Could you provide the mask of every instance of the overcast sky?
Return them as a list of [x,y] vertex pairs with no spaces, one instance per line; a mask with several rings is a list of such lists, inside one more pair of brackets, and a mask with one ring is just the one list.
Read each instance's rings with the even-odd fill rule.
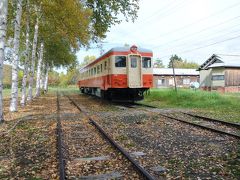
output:
[[[200,64],[213,54],[240,54],[240,0],[154,0],[140,0],[140,9],[138,13],[138,19],[133,23],[124,21],[120,24],[112,27],[107,34],[107,38],[103,40],[103,48],[106,52],[113,47],[122,46],[126,43],[130,45],[135,44],[140,47],[151,49],[153,51],[154,57],[162,59],[164,64],[167,65],[172,54],[176,54],[184,59],[196,62]],[[95,55],[97,58],[100,54],[100,52],[97,48],[86,51],[82,48],[77,54],[80,63],[86,55]],[[97,47],[93,43],[92,47]]]

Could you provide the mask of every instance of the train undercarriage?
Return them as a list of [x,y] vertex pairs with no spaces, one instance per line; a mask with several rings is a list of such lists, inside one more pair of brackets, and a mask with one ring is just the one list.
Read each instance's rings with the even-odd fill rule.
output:
[[120,101],[131,102],[143,100],[145,91],[147,93],[149,89],[150,88],[111,88],[107,90],[101,90],[100,88],[86,87],[81,87],[80,90],[83,93],[92,95],[97,96],[101,98],[110,100],[115,101]]

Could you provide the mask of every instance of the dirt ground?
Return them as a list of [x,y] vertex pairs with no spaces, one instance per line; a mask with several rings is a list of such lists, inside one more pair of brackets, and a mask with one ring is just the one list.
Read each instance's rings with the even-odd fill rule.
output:
[[53,94],[49,94],[35,99],[24,108],[20,107],[18,112],[14,113],[9,113],[8,109],[9,103],[8,99],[4,100],[4,114],[5,122],[0,125],[0,179],[58,179],[58,175],[56,155],[56,138],[55,134],[56,130],[56,96]]
[[[240,179],[240,146],[239,140],[231,137],[221,135],[177,122],[159,116],[157,112],[152,112],[142,108],[125,108],[110,104],[106,102],[90,96],[75,94],[70,97],[83,106],[85,111],[103,127],[119,144],[130,152],[139,151],[146,155],[137,158],[138,162],[153,174],[157,174],[156,177],[170,179]],[[56,143],[56,119],[57,115],[56,94],[48,94],[34,100],[25,107],[19,107],[18,113],[8,113],[9,100],[4,101],[5,107],[4,112],[5,122],[0,125],[0,179],[59,179]],[[164,172],[159,176],[159,172],[154,171],[154,167],[161,167]]]

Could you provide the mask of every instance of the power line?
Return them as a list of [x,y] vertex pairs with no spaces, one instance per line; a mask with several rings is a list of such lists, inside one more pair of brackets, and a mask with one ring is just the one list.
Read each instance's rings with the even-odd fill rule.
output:
[[[170,12],[173,12],[171,11],[177,9],[175,8],[179,8],[181,7],[185,4],[186,4],[188,0],[181,0],[180,3],[174,4],[173,2],[173,6],[169,6],[171,7],[165,9],[163,6],[161,9],[159,9],[153,13],[150,17],[144,19],[141,23],[141,24],[144,23],[148,22],[151,18],[157,15],[157,16],[161,15],[161,18],[165,16],[162,16],[168,13],[169,16]],[[163,11],[160,10],[163,9]],[[170,2],[169,4],[171,4]],[[174,12],[176,12],[175,10]]]
[[227,20],[212,26],[207,27],[199,31],[189,34],[186,35],[174,40],[168,42],[161,45],[155,46],[152,48],[156,48],[167,45],[168,44],[179,41],[186,38],[187,36],[187,38],[193,35],[195,35],[201,33],[205,31],[208,31],[210,29],[215,28],[219,26],[230,22],[236,19],[240,18],[240,16],[236,16]]
[[[229,32],[228,32],[224,34],[220,33],[222,34],[216,36],[213,38],[211,38],[203,40],[204,42],[208,41],[215,40],[215,38],[220,36],[220,37],[228,35],[234,33],[239,33],[240,31],[240,29],[237,29],[237,30]],[[182,47],[180,46],[186,46],[186,42],[184,43],[182,43],[175,46],[171,46],[173,47],[172,48]],[[218,31],[218,33],[221,32],[225,31],[227,29],[222,30],[224,31]],[[193,44],[193,46],[196,45],[200,44],[199,43],[197,44]],[[152,49],[156,49],[154,46]],[[200,39],[200,37],[196,37],[199,39]],[[168,49],[171,48],[171,47],[168,47]]]
[[162,12],[162,11],[159,10],[163,9],[167,8],[166,9],[169,7],[169,4],[173,4],[171,3],[177,0],[171,0],[173,1],[167,4],[165,4],[166,6],[161,7],[161,9],[156,10],[158,11],[155,11],[149,16],[143,19],[141,23],[143,23],[147,21],[158,14]]
[[240,57],[240,55],[237,55],[233,54],[235,55],[229,54],[217,54],[215,55],[224,56],[233,56]]
[[[197,50],[205,48],[211,46],[222,43],[228,41],[233,40],[239,38],[240,38],[240,35],[230,38],[226,39],[216,42],[203,46],[202,46],[192,49],[179,52],[177,54],[183,53],[187,53]],[[168,54],[170,55],[166,55],[160,58],[163,58],[171,56],[173,54]]]
[[[177,4],[176,5],[166,9],[166,10],[162,12],[161,10],[160,12],[160,9],[156,11],[152,15],[147,18],[146,18],[140,22],[140,24],[138,24],[133,28],[138,30],[136,31],[131,31],[135,34],[142,31],[143,30],[141,26],[141,24],[143,24],[147,23],[148,22],[149,22],[152,17],[157,15],[157,14],[161,13],[160,16],[161,14],[161,18],[165,17],[167,16],[163,16],[168,13],[168,15],[171,15],[174,13],[178,12],[176,11],[174,11],[172,10],[176,10],[175,9],[182,7],[185,3],[186,4],[186,0],[185,1],[183,0],[183,1]],[[173,11],[174,12],[172,14],[170,13]],[[163,9],[165,8],[160,8]],[[129,34],[131,33],[126,33]]]
[[232,5],[227,7],[227,8],[222,9],[206,17],[200,19],[196,21],[189,24],[183,26],[179,28],[175,29],[174,30],[170,32],[164,33],[162,35],[146,40],[148,41],[161,37],[167,35],[177,32],[180,30],[186,29],[188,27],[198,23],[205,20],[213,17],[219,14],[220,13],[221,13],[230,9],[235,8],[235,7],[240,5],[240,3],[236,3]]

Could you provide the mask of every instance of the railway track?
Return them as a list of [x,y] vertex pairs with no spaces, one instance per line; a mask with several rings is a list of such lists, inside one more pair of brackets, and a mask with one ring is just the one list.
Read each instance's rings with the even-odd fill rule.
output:
[[[237,127],[237,124],[232,125],[232,123],[225,122],[214,119],[204,117],[196,115],[185,113],[178,114],[173,116],[165,113],[160,113],[161,116],[175,120],[198,127],[204,129],[221,134],[222,134],[234,137],[240,139],[240,130],[238,125]],[[186,116],[181,116],[184,114]]]
[[59,164],[59,174],[60,180],[64,180],[66,178],[65,167],[65,159],[63,155],[63,148],[62,150],[63,146],[62,133],[62,127],[60,117],[60,108],[59,97],[59,93],[57,93],[57,129],[56,127],[57,131],[56,133],[57,135],[57,148]]
[[238,129],[240,129],[240,124],[231,122],[223,121],[224,120],[215,119],[203,116],[201,116],[194,114],[183,112],[185,114],[196,118],[203,119],[203,120],[215,122],[223,124],[229,126],[234,127]]
[[[177,114],[170,113],[172,114],[166,113],[160,113],[161,116],[182,122],[188,124],[199,127],[200,128],[226,135],[234,137],[240,139],[240,124],[236,123],[229,122],[212,118],[201,116],[195,114],[183,112],[181,112]],[[144,107],[156,109],[157,107],[146,105],[137,103],[133,103],[131,104],[124,104],[121,106],[128,108]],[[151,109],[147,109],[150,111],[151,111]],[[156,112],[155,109],[154,112]]]
[[[57,135],[59,165],[60,179],[115,179],[119,178],[132,179],[156,179],[148,173],[142,166],[137,163],[128,152],[121,147],[101,128],[99,124],[92,119],[88,117],[87,113],[72,99],[68,96],[62,97],[69,101],[69,105],[78,110],[74,110],[73,116],[64,119],[64,114],[73,108],[66,108],[66,102],[62,108],[61,106],[59,94],[57,96],[58,115],[57,122]],[[68,147],[68,152],[63,152],[63,146]]]

